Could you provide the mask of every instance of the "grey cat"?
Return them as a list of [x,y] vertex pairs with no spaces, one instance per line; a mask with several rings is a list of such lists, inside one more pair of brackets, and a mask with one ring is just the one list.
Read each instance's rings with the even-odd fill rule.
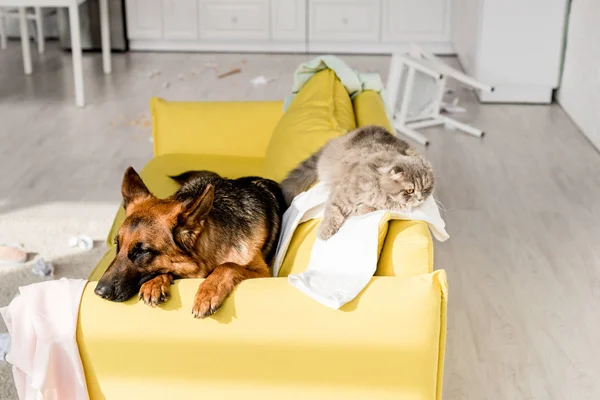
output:
[[303,162],[280,184],[288,205],[297,194],[307,190],[318,181],[325,182],[332,191],[325,207],[324,218],[319,228],[319,238],[326,240],[336,233],[348,217],[367,213],[378,210],[391,210],[408,211],[420,205],[431,195],[434,185],[434,177],[431,163],[416,152],[405,142],[379,126],[364,126],[330,141],[321,149]]

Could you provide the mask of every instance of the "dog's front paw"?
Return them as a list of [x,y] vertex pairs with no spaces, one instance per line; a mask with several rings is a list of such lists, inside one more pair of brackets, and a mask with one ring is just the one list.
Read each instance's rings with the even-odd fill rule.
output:
[[192,313],[195,318],[205,318],[214,314],[222,305],[225,299],[219,294],[215,285],[207,284],[203,282],[196,293]]
[[160,275],[145,283],[141,287],[139,293],[139,299],[144,301],[145,304],[155,307],[169,299],[170,287],[172,283],[171,277],[167,275]]

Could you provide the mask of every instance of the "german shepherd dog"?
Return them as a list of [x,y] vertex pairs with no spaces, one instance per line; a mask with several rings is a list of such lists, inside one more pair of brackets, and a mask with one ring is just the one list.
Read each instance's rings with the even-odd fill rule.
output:
[[271,276],[268,265],[273,259],[279,234],[281,219],[286,204],[278,184],[273,181],[257,177],[246,177],[233,180],[222,178],[216,173],[205,171],[188,172],[171,178],[182,184],[179,190],[169,198],[160,199],[152,195],[135,170],[129,167],[125,173],[122,184],[123,205],[126,212],[126,217],[115,240],[117,255],[97,284],[95,293],[104,299],[120,302],[139,294],[139,298],[152,307],[168,300],[171,282],[177,278],[206,278],[201,284],[195,296],[192,312],[195,318],[204,318],[216,312],[238,283],[245,279]]

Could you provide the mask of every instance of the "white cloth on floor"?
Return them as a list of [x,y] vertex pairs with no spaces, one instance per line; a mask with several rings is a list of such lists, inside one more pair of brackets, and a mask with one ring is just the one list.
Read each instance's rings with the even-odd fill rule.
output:
[[[440,241],[445,241],[449,236],[434,199],[431,195],[421,206],[409,212],[391,211],[377,211],[359,216],[354,216],[347,219],[338,232],[327,241],[322,240],[317,237],[313,246],[308,267],[303,273],[289,275],[288,280],[290,284],[324,305],[336,309],[355,298],[366,286],[376,270],[379,228],[383,220],[391,219],[420,220],[426,222],[434,236]],[[273,267],[273,275],[277,276],[296,227],[303,222],[323,216],[324,207],[329,195],[329,188],[323,183],[319,183],[312,188],[296,197],[283,217],[281,234]]]
[[11,336],[11,347],[6,357],[6,361],[12,364],[13,374],[18,395],[20,400],[89,400],[85,378],[76,340],[76,330],[79,307],[82,293],[87,281],[83,280],[63,278],[29,285],[19,288],[20,294],[6,307],[0,309],[1,314]]
[[5,360],[5,356],[8,352],[10,349],[10,335],[7,333],[4,333],[0,334],[0,360],[3,361]]

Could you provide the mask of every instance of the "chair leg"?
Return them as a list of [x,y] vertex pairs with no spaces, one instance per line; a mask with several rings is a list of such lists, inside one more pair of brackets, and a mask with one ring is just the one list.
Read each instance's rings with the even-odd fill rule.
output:
[[99,3],[100,9],[101,31],[102,56],[103,62],[103,70],[105,74],[111,74],[111,55],[110,34],[109,17],[108,0],[100,0]]
[[30,41],[27,23],[26,8],[21,6],[19,9],[19,21],[21,41],[22,48],[22,52],[24,67],[24,72],[27,76],[32,74],[32,65],[30,49]]
[[7,45],[6,27],[5,22],[5,17],[3,13],[1,7],[0,9],[0,48],[2,49],[6,49]]
[[43,18],[42,7],[35,7],[35,21],[36,25],[37,41],[38,51],[40,54],[44,53],[45,49],[44,27]]
[[78,107],[84,107],[85,103],[84,96],[82,63],[82,55],[80,31],[80,24],[78,3],[74,1],[74,5],[69,6],[69,18],[70,26],[73,66],[75,93],[75,102]]

